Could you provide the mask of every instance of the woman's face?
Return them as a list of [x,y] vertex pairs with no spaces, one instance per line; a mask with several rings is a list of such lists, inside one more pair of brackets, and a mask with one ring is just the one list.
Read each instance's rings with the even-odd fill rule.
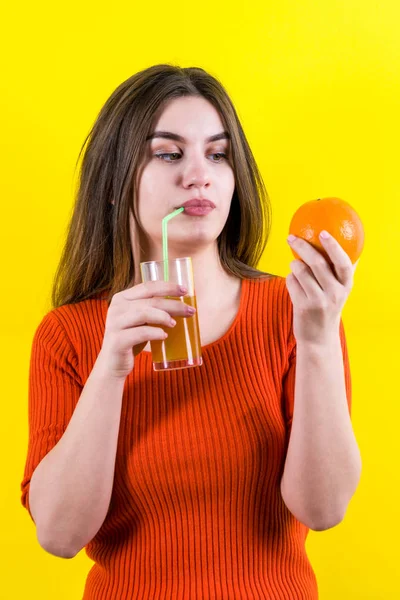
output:
[[[153,138],[147,141],[146,155],[138,183],[138,198],[137,211],[143,256],[141,260],[162,260],[162,219],[184,203],[194,198],[204,198],[211,201],[216,206],[208,214],[200,216],[190,216],[184,212],[179,214],[168,222],[168,241],[169,253],[171,257],[187,256],[214,243],[223,229],[227,219],[235,186],[234,174],[230,159],[230,143],[228,139],[208,141],[212,136],[224,133],[224,127],[218,112],[207,100],[201,97],[183,97],[171,100],[162,113],[151,133]],[[157,132],[168,132],[182,139],[169,139],[153,134]]]

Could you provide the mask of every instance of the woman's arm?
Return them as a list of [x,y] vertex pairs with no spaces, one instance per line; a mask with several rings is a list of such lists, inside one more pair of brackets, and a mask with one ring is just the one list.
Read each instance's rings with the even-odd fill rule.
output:
[[298,343],[297,348],[293,421],[283,476],[281,482],[281,491],[284,502],[295,517],[313,530],[319,531],[333,527],[343,519],[347,506],[357,487],[361,471],[361,458],[352,427],[346,395],[342,348],[339,335],[331,343],[322,345]]
[[124,380],[105,375],[101,365],[102,356],[100,352],[90,375],[87,380],[68,426],[56,446],[43,458],[32,475],[29,491],[29,504],[31,513],[36,525],[38,542],[46,551],[59,557],[72,558],[94,537],[100,528],[107,514],[112,492],[124,384]]

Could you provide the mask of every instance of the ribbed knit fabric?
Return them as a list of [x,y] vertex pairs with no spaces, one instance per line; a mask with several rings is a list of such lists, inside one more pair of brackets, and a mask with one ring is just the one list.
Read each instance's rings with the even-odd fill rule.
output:
[[[296,343],[292,329],[292,303],[283,277],[273,276],[262,280],[243,280],[239,312],[229,330],[218,340],[202,348],[203,366],[168,372],[153,372],[151,353],[143,352],[135,359],[135,366],[125,383],[112,498],[107,516],[97,535],[86,547],[87,554],[95,563],[88,574],[83,600],[262,600],[314,600],[318,598],[316,577],[306,554],[305,541],[309,530],[292,515],[282,500],[280,486],[293,413],[296,354]],[[29,484],[34,469],[62,436],[101,348],[108,305],[106,299],[97,298],[63,306],[48,313],[37,328],[32,347],[29,381],[29,444],[22,489],[22,504],[29,510]],[[351,380],[343,322],[340,327],[349,412],[351,408]]]

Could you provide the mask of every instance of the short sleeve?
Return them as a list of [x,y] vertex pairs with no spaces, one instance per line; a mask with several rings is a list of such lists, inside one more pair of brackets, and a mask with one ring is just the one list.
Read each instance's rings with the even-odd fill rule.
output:
[[[292,343],[289,351],[288,368],[283,380],[283,402],[285,421],[288,432],[290,434],[292,423],[294,407],[295,376],[296,362],[296,356],[297,346],[295,342],[295,339],[292,334]],[[344,326],[341,318],[339,330],[343,359],[346,393],[349,413],[351,416],[352,394],[352,387],[350,366]]]
[[30,360],[28,406],[28,417],[29,429],[28,446],[23,479],[21,483],[21,503],[28,511],[33,521],[29,505],[29,488],[32,474],[45,455],[55,446],[62,436],[67,426],[82,392],[82,387],[76,368],[78,363],[76,354],[64,328],[60,323],[54,312],[50,312],[43,319],[36,331],[33,339]]

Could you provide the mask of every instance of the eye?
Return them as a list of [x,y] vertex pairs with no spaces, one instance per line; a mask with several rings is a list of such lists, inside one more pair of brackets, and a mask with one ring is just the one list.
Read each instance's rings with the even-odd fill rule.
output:
[[[167,160],[163,157],[177,157],[181,156],[180,153],[161,153],[153,155],[157,158],[166,162],[175,162],[174,158],[171,160]],[[209,156],[219,157],[219,160],[213,161],[214,162],[221,162],[227,158],[227,155],[224,153],[218,152],[220,153],[214,153]]]
[[164,157],[180,156],[180,154],[178,153],[162,153],[158,154],[153,155],[157,158],[166,162],[175,162],[169,160],[165,161]]
[[[221,152],[219,153],[215,153],[210,156],[213,156],[222,157],[223,161],[224,160],[228,157],[227,156],[225,153],[221,153]],[[222,160],[217,160],[219,161],[214,161],[217,162],[222,162]]]

